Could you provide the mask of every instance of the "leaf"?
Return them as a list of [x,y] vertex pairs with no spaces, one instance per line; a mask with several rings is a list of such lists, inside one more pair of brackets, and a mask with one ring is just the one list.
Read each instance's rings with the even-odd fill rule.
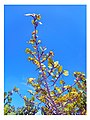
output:
[[35,34],[39,33],[38,32],[38,30],[36,30],[32,32],[32,35]]
[[32,90],[28,90],[29,93],[32,94],[33,94]]
[[55,87],[56,90],[60,93],[61,93],[61,90],[57,87]]
[[57,61],[55,62],[54,63],[54,67],[57,68],[59,64],[58,63],[60,62]]
[[27,97],[25,96],[22,98],[25,100],[27,100]]
[[41,43],[41,40],[38,40],[38,43]]
[[27,54],[30,53],[31,50],[28,48],[27,47],[25,51]]
[[51,59],[53,58],[48,58],[48,63],[53,64],[55,62]]
[[31,57],[28,57],[28,61],[31,61],[35,59]]
[[33,102],[35,99],[35,97],[33,95],[31,99]]
[[36,15],[37,20],[40,20],[41,19],[41,15],[39,14]]
[[67,76],[69,75],[69,72],[66,70],[64,70],[63,73],[66,77]]
[[42,22],[39,22],[39,24],[42,24]]
[[11,103],[12,102],[12,98],[10,97],[8,97],[8,102]]
[[31,39],[28,43],[31,44],[33,44],[37,41],[35,39]]
[[35,59],[33,62],[35,64],[39,67],[40,67],[40,65],[39,61]]
[[60,80],[60,84],[64,84],[65,83],[64,80]]
[[37,49],[37,46],[33,46],[34,49]]
[[42,96],[39,97],[40,101],[42,102],[46,102],[45,98],[46,97],[42,95]]
[[43,63],[46,59],[46,58],[45,56],[42,60]]
[[35,79],[36,78],[28,78],[27,83],[32,83]]
[[33,20],[30,22],[33,24],[35,24],[35,21]]
[[33,14],[28,13],[23,15],[27,16],[35,16],[35,14],[34,14]]
[[59,65],[58,70],[59,73],[62,72],[62,66],[60,66]]
[[4,99],[7,95],[7,92],[4,92]]
[[15,86],[13,90],[14,92],[18,92],[19,90],[20,89]]
[[69,85],[63,87],[66,89],[70,89],[72,87]]
[[52,56],[54,56],[54,55],[53,51],[51,51],[48,53]]
[[54,89],[53,92],[52,90],[50,94],[53,95],[55,94]]

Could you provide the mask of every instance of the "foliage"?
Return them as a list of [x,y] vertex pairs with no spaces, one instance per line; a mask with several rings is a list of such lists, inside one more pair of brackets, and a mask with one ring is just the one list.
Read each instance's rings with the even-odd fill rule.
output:
[[[68,70],[64,70],[62,65],[57,61],[54,60],[54,52],[52,51],[46,52],[47,48],[46,47],[41,45],[42,41],[38,39],[38,35],[37,37],[38,32],[37,28],[41,22],[40,23],[41,15],[39,14],[25,14],[25,16],[31,16],[33,20],[30,22],[32,23],[34,27],[34,31],[32,32],[32,36],[30,40],[27,43],[31,46],[31,50],[30,48],[26,48],[25,52],[29,55],[28,57],[28,61],[35,65],[36,65],[36,70],[38,71],[38,75],[37,78],[33,78],[31,77],[27,79],[27,84],[33,86],[35,91],[29,90],[28,91],[32,97],[30,99],[25,96],[23,98],[22,96],[19,92],[19,89],[15,87],[12,91],[7,94],[6,92],[5,94],[4,113],[5,115],[9,114],[22,115],[26,114],[31,115],[33,115],[38,112],[39,108],[38,106],[40,105],[41,114],[44,115],[85,115],[86,113],[86,81],[85,74],[81,72],[74,72],[73,76],[75,77],[74,83],[71,85],[67,85],[65,82],[65,80],[61,79],[61,76],[66,76],[66,78],[69,74],[69,72]],[[18,108],[17,110],[12,106],[10,104],[12,100],[11,96],[13,93],[14,92],[15,92],[24,100],[25,104],[26,105],[21,108]],[[35,101],[36,99],[39,101],[37,105]]]
[[[27,98],[26,96],[22,96],[19,92],[19,88],[13,87],[15,88],[11,91],[7,93],[5,91],[4,96],[4,114],[7,115],[35,115],[35,112],[36,114],[38,110],[36,105],[34,101],[35,100],[32,96],[32,98]],[[12,100],[11,96],[12,96],[15,91],[24,101],[24,106],[20,107],[18,107],[15,111],[15,107],[11,105]]]

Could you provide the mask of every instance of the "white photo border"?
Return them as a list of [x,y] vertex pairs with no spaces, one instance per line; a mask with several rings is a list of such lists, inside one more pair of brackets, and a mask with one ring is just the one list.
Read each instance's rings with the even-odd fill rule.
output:
[[44,0],[46,1],[40,0],[31,0],[33,1],[27,0],[1,0],[0,3],[0,78],[1,76],[0,83],[0,116],[2,120],[23,120],[25,119],[30,120],[28,119],[35,120],[42,120],[46,119],[51,120],[61,120],[59,119],[68,120],[77,120],[75,119],[82,120],[86,120],[90,119],[89,113],[90,109],[89,111],[90,102],[89,99],[90,101],[90,96],[88,92],[87,93],[87,104],[88,102],[87,111],[87,115],[77,115],[79,116],[73,115],[54,115],[56,116],[52,115],[46,115],[48,116],[39,115],[33,115],[35,116],[31,115],[27,116],[23,115],[4,115],[3,108],[4,110],[4,5],[86,5],[87,11],[87,23],[86,28],[87,28],[86,32],[87,50],[87,56],[86,54],[87,58],[86,60],[87,70],[87,86],[88,90],[86,91],[90,91],[90,86],[89,88],[90,83],[90,79],[89,81],[90,75],[89,73],[90,69],[90,52],[89,54],[90,48],[90,32],[89,34],[90,28],[90,7],[89,0]]

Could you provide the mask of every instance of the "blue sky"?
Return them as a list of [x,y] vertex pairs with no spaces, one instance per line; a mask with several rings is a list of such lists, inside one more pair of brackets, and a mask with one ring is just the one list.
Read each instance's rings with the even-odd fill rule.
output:
[[[5,5],[4,10],[4,39],[4,52],[5,50],[4,59],[5,66],[4,73],[4,79],[5,77],[4,84],[4,90],[7,91],[12,90],[14,86],[16,86],[20,88],[20,92],[24,95],[30,96],[28,92],[27,94],[26,90],[31,89],[33,89],[25,85],[26,82],[28,77],[37,77],[37,73],[38,74],[35,70],[36,67],[29,62],[27,60],[27,56],[25,53],[25,48],[30,46],[25,42],[31,39],[31,32],[33,31],[33,27],[31,23],[31,18],[29,17],[25,17],[24,14],[27,13],[32,13],[41,14],[42,18],[41,21],[43,24],[38,27],[39,33],[38,32],[39,39],[43,40],[42,41],[42,44],[47,47],[47,51],[52,50],[54,51],[55,55],[54,59],[59,61],[59,62],[63,67],[65,69],[69,70],[69,76],[64,78],[67,84],[72,84],[74,79],[72,75],[74,71],[80,71],[86,73],[86,6],[82,5],[74,6],[76,5],[23,5]],[[13,95],[13,100],[12,104],[16,106],[16,107],[21,106],[23,105],[23,101],[17,94]]]

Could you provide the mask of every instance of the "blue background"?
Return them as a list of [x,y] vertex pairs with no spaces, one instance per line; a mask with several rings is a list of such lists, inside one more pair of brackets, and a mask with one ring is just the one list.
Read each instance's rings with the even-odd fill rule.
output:
[[[31,18],[29,17],[25,17],[24,14],[28,13],[32,13],[41,14],[42,18],[41,21],[43,24],[38,26],[39,34],[38,32],[39,39],[43,40],[42,41],[42,44],[47,47],[47,53],[49,50],[53,50],[55,54],[54,60],[59,61],[59,62],[63,67],[63,69],[69,70],[69,76],[67,77],[63,77],[67,84],[72,84],[74,79],[73,74],[74,71],[80,71],[86,73],[86,6],[82,5],[5,5],[4,8],[4,52],[5,50],[4,61],[5,65],[4,70],[4,79],[5,77],[4,84],[4,90],[7,91],[12,90],[14,86],[16,86],[20,88],[20,92],[24,95],[30,96],[29,95],[29,93],[25,92],[29,89],[34,89],[31,87],[26,85],[27,78],[30,77],[37,77],[38,73],[35,71],[36,67],[34,65],[27,61],[27,56],[25,52],[26,47],[30,46],[25,42],[31,39],[31,33],[33,30],[33,26],[31,23]],[[13,97],[12,105],[15,105],[16,107],[24,105],[23,104],[23,100],[16,94],[14,94]]]

